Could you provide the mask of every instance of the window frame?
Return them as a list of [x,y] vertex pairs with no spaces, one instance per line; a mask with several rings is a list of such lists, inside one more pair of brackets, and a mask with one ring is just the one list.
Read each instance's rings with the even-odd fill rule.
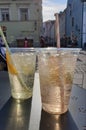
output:
[[10,21],[10,17],[9,8],[2,8],[0,9],[1,15],[1,21]]
[[[28,11],[28,8],[26,8],[25,7],[23,8],[21,7],[21,8],[19,8],[19,13],[20,15],[19,16],[21,17],[19,19],[20,21],[28,21],[29,20],[29,11]],[[26,10],[26,12],[21,12]],[[24,16],[22,16],[23,14]],[[25,15],[27,15],[25,16]],[[26,18],[25,18],[26,17]]]

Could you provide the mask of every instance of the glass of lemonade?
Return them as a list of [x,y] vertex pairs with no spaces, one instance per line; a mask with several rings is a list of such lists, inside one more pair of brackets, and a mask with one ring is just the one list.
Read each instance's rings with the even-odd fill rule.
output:
[[10,55],[7,51],[6,54],[7,61],[9,76],[11,88],[11,93],[13,98],[21,100],[27,99],[31,97],[32,97],[33,88],[34,80],[35,69],[36,55],[34,49],[30,48],[13,48],[11,49],[11,53]]
[[39,72],[40,86],[41,94],[42,106],[43,110],[47,111],[49,113],[56,114],[60,114],[65,113],[68,109],[68,107],[70,96],[73,80],[74,72],[76,64],[78,54],[79,54],[80,49],[76,48],[59,48],[61,49],[53,48],[47,48],[45,49],[40,49],[38,53],[38,66]]

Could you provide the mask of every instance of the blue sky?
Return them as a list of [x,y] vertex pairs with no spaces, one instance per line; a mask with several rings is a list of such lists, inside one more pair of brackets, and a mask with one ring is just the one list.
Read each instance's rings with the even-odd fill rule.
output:
[[67,4],[67,0],[43,0],[43,21],[51,20],[55,19],[54,14],[58,12],[62,11],[66,8]]

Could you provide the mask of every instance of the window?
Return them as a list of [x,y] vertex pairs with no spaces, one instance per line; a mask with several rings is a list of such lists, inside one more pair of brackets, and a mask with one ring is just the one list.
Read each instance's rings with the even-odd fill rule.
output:
[[72,17],[72,28],[74,25],[74,17]]
[[9,21],[9,9],[4,8],[6,9],[1,9],[1,17],[2,21]]
[[28,9],[26,8],[21,8],[20,11],[20,20],[25,21],[29,20],[28,19]]
[[70,9],[70,17],[72,15],[72,11]]

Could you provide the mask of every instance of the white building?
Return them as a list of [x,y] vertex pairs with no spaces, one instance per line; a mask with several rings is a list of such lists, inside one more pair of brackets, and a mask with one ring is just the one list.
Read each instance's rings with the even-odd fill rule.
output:
[[67,6],[66,17],[66,32],[67,36],[71,36],[72,31],[73,33],[74,34],[72,35],[77,36],[78,42],[78,47],[80,47],[84,48],[86,41],[86,0],[68,0]]
[[10,45],[19,46],[23,47],[24,38],[27,37],[28,40],[32,47],[33,46],[39,46],[39,39],[42,23],[42,0],[0,0],[0,26],[3,26],[3,29],[5,36],[6,34],[7,40]]
[[[85,46],[86,48],[86,2],[84,2],[83,5],[83,30],[82,35],[83,33],[82,37],[82,41],[84,47]],[[84,46],[84,44],[85,44],[85,45]]]
[[55,34],[55,20],[47,20],[49,21],[45,21],[43,24],[43,36],[44,36],[46,40],[46,44],[49,46],[55,46],[56,39]]

